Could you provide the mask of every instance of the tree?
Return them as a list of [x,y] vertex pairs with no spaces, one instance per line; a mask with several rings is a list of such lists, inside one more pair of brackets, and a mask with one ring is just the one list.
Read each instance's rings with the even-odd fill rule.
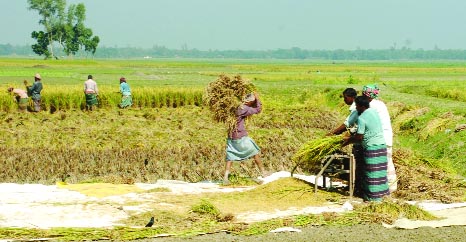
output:
[[42,31],[36,32],[38,31],[33,31],[31,35],[32,37],[33,38],[37,40],[37,44],[32,45],[32,49],[34,52],[35,53],[39,55],[44,55],[46,59],[51,57],[53,55],[48,49],[49,44],[50,46],[49,38],[48,34]]
[[46,59],[49,58],[56,58],[54,51],[54,42],[56,42],[62,47],[65,54],[69,56],[74,55],[80,50],[83,50],[95,54],[98,44],[100,40],[98,36],[92,36],[93,34],[91,29],[85,27],[84,23],[86,10],[84,4],[71,4],[65,14],[66,4],[66,0],[28,0],[30,10],[37,10],[42,18],[39,23],[43,25],[45,31],[32,31],[32,38],[36,39],[37,43],[32,46],[33,51],[39,55],[44,55]]

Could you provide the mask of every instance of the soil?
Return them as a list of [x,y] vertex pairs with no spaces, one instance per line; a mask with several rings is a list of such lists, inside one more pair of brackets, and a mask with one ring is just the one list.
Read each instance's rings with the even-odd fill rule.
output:
[[414,242],[420,241],[424,242],[437,241],[466,241],[466,226],[456,226],[435,228],[429,227],[423,227],[416,229],[409,230],[403,229],[390,229],[386,228],[381,225],[356,225],[354,226],[327,226],[303,228],[301,232],[293,232],[271,233],[253,236],[242,236],[231,234],[227,234],[223,232],[219,233],[186,238],[173,238],[169,237],[140,240],[136,241],[152,241],[167,242],[196,241],[256,241],[271,242],[278,241],[282,242],[295,241],[317,241],[321,242],[328,241],[344,241],[351,242],[356,241],[401,242],[405,241]]

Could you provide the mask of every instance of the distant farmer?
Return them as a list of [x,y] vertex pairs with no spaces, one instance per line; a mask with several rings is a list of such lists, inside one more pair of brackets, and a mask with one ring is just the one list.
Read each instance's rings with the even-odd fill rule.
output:
[[12,87],[8,87],[8,92],[13,94],[18,105],[18,107],[20,111],[24,111],[27,109],[28,101],[28,96],[26,91],[21,89],[16,89]]
[[98,90],[97,83],[93,80],[93,76],[92,75],[88,75],[88,80],[84,82],[84,92],[86,100],[86,110],[92,111],[93,107],[98,104],[97,96],[98,94]]
[[237,119],[236,128],[228,134],[226,152],[226,161],[224,179],[223,185],[227,185],[230,184],[229,179],[230,170],[233,162],[239,162],[247,159],[253,157],[255,162],[263,176],[266,176],[265,171],[260,158],[260,149],[253,139],[250,138],[245,128],[245,121],[246,117],[256,114],[261,112],[262,106],[261,102],[258,97],[257,93],[246,95],[243,99],[243,104],[238,107],[236,114]]
[[27,94],[32,98],[34,106],[34,110],[35,112],[39,112],[41,109],[41,94],[40,94],[43,88],[41,80],[41,77],[39,73],[36,73],[34,77],[35,81],[33,85],[32,86],[28,86],[28,84],[26,80],[24,82],[25,85],[27,90]]
[[387,108],[384,102],[378,99],[379,91],[378,85],[367,85],[363,87],[362,94],[368,97],[370,103],[370,107],[376,110],[380,118],[383,130],[383,133],[387,147],[388,174],[387,174],[390,192],[395,192],[397,189],[397,178],[395,168],[392,157],[393,135],[390,116]]
[[119,105],[120,108],[124,108],[131,107],[132,105],[132,99],[130,87],[127,83],[125,77],[121,77],[120,80],[120,92],[122,95],[121,103]]
[[387,178],[387,152],[381,121],[377,112],[374,108],[369,108],[369,98],[366,96],[358,96],[355,100],[356,104],[356,108],[359,115],[357,122],[358,127],[355,135],[344,137],[344,145],[351,143],[361,143],[363,147],[364,161],[364,174],[361,186],[363,190],[363,199],[366,201],[380,201],[384,196],[389,195],[389,190]]

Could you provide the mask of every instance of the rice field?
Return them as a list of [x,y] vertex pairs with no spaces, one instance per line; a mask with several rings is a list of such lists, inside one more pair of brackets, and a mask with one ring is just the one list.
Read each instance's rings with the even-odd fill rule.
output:
[[[73,183],[102,181],[118,183],[151,182],[160,179],[178,179],[188,181],[218,180],[222,177],[225,155],[226,126],[214,121],[212,115],[202,102],[205,87],[221,75],[240,75],[254,84],[263,102],[263,112],[247,124],[249,135],[260,145],[264,165],[269,171],[292,170],[292,157],[305,142],[319,138],[344,120],[347,108],[339,94],[348,86],[360,91],[364,84],[377,83],[381,88],[381,99],[386,102],[392,117],[395,134],[394,149],[407,149],[431,162],[439,161],[452,167],[461,175],[466,176],[465,146],[466,132],[450,132],[458,124],[466,123],[466,64],[459,62],[339,62],[252,60],[200,60],[178,59],[134,60],[75,60],[51,61],[9,58],[0,60],[0,98],[0,151],[0,164],[5,170],[0,176],[0,182],[38,182],[48,184],[63,180]],[[37,71],[43,78],[43,113],[18,112],[16,105],[6,91],[8,86],[22,88],[25,79],[31,83]],[[100,105],[96,112],[84,112],[83,84],[89,74],[93,75],[100,88]],[[118,79],[125,76],[132,89],[134,104],[132,108],[123,110],[116,108],[120,100]],[[244,166],[235,166],[233,171],[246,177],[259,175],[251,161]]]

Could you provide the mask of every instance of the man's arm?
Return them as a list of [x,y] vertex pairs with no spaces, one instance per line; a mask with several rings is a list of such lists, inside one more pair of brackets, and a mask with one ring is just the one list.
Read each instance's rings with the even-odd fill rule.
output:
[[352,143],[360,143],[363,139],[364,135],[362,134],[354,134],[356,135],[346,136],[348,137],[343,137],[343,141],[344,141],[342,145],[343,146],[345,146]]
[[345,124],[341,124],[340,126],[336,128],[331,132],[328,134],[326,135],[329,136],[334,135],[338,135],[344,132],[345,130],[346,132],[346,126]]
[[259,113],[261,112],[261,107],[262,105],[260,100],[258,99],[256,99],[256,107],[250,107],[246,105],[243,105],[239,108],[238,109],[237,115],[239,116],[243,116],[244,117]]

